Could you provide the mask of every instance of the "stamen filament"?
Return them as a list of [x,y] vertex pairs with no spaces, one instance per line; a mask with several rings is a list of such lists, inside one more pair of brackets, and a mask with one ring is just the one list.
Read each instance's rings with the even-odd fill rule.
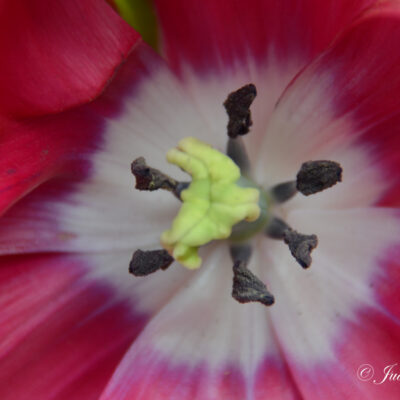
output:
[[250,172],[250,161],[247,154],[243,141],[240,137],[235,139],[229,138],[227,145],[227,149],[226,152],[229,157],[233,160],[240,169],[242,175],[248,176]]
[[234,263],[238,261],[243,261],[247,263],[249,262],[252,253],[252,249],[250,245],[248,244],[240,244],[238,245],[231,245],[229,251],[230,249],[230,254],[232,259]]
[[289,181],[273,186],[270,190],[270,194],[273,200],[277,203],[283,203],[287,201],[297,194],[296,181]]
[[269,222],[265,230],[265,234],[270,238],[274,239],[283,240],[285,235],[285,231],[289,229],[290,229],[290,227],[286,222],[279,218],[275,217],[273,217]]

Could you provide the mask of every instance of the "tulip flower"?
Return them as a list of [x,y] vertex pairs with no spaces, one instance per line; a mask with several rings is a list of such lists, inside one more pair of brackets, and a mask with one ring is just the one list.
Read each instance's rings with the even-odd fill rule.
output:
[[18,0],[0,3],[0,128],[0,212],[0,399],[5,400],[132,400],[397,399],[400,392],[400,344],[400,212],[400,5],[399,1],[347,0],[153,0],[159,31],[159,53],[149,46],[106,2],[91,0],[47,1]]

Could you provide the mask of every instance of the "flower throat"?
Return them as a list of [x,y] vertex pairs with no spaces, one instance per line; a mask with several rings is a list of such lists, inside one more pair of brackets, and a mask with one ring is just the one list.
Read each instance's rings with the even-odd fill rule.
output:
[[269,291],[264,283],[247,268],[252,253],[251,240],[254,236],[261,233],[272,239],[284,241],[295,260],[304,268],[311,267],[311,253],[318,243],[317,235],[302,234],[293,229],[283,220],[273,215],[273,206],[286,202],[299,192],[306,196],[317,193],[334,185],[342,179],[342,168],[338,163],[326,160],[308,161],[303,163],[295,179],[266,189],[254,182],[251,175],[251,164],[241,137],[249,132],[252,123],[250,107],[257,94],[256,87],[251,83],[229,94],[224,104],[229,119],[227,127],[228,141],[225,155],[197,138],[186,138],[180,141],[177,147],[167,152],[167,161],[176,165],[189,174],[193,180],[189,182],[180,182],[158,170],[147,165],[144,158],[140,157],[133,161],[131,168],[136,180],[136,189],[150,191],[161,189],[169,191],[183,203],[169,230],[160,235],[163,249],[146,251],[138,250],[134,252],[128,271],[139,278],[160,270],[166,270],[175,260],[190,269],[200,268],[202,261],[198,254],[198,248],[214,240],[224,240],[228,242],[233,265],[233,278],[232,297],[240,303],[259,302],[268,306],[274,303],[274,297]]

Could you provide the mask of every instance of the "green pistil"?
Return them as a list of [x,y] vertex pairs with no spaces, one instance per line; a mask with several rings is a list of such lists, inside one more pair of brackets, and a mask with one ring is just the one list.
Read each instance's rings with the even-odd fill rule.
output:
[[184,139],[179,142],[178,148],[170,150],[167,154],[167,160],[171,163],[176,165],[192,176],[192,181],[187,189],[183,190],[180,195],[183,204],[170,229],[162,234],[161,239],[162,246],[177,260],[189,269],[198,268],[201,264],[201,259],[198,254],[199,247],[213,240],[228,239],[231,235],[233,226],[242,221],[256,221],[262,212],[259,204],[260,190],[253,185],[238,185],[240,178],[240,169],[229,157],[213,148],[209,145],[197,139],[189,137]]

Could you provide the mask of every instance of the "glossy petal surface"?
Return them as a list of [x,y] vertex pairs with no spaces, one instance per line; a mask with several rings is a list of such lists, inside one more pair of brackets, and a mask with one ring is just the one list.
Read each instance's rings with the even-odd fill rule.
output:
[[0,74],[3,78],[0,82],[0,104],[1,114],[5,114],[22,117],[61,111],[70,107],[90,101],[99,95],[104,86],[112,76],[117,66],[127,54],[138,36],[106,3],[93,0],[72,0],[67,2],[43,0],[33,1],[17,0],[12,2],[0,1],[0,17],[2,21],[0,33],[0,51],[2,55]]

